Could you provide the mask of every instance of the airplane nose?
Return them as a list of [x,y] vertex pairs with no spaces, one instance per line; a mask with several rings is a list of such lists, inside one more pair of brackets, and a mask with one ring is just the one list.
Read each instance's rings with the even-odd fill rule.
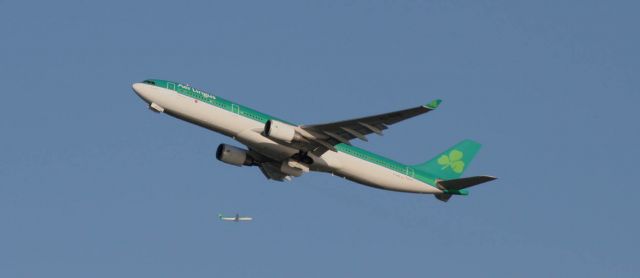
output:
[[133,83],[132,86],[133,91],[142,99],[146,102],[151,102],[150,98],[151,96],[150,92],[151,90],[150,85],[145,84],[141,83]]
[[139,95],[141,95],[142,89],[144,85],[140,83],[134,83],[133,85],[132,83],[132,88],[135,93]]

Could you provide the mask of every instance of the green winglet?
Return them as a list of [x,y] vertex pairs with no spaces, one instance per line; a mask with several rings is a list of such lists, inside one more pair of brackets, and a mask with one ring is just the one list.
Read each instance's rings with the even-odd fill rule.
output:
[[435,109],[439,106],[442,101],[443,100],[438,99],[436,99],[427,104],[423,106],[423,107],[431,109]]

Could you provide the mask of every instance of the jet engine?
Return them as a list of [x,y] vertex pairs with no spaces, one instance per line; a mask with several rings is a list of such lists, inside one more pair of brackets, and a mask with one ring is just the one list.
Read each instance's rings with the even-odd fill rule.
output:
[[290,143],[293,141],[298,141],[303,140],[301,135],[297,133],[294,126],[274,120],[270,120],[266,122],[264,130],[265,135],[271,138]]
[[250,166],[255,164],[254,159],[249,155],[247,150],[243,149],[233,146],[225,144],[220,144],[216,152],[216,158],[221,161],[225,163],[237,166],[241,166],[243,165]]

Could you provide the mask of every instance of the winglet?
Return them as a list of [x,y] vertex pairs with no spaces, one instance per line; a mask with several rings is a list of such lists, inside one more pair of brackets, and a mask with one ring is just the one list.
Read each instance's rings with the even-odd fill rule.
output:
[[422,106],[429,109],[435,109],[439,106],[442,101],[443,100],[437,99],[436,99],[425,105]]

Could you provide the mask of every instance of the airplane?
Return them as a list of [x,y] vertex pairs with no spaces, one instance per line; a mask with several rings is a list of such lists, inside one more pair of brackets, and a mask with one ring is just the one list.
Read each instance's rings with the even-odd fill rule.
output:
[[157,79],[148,79],[132,85],[133,91],[148,104],[152,111],[163,113],[230,137],[247,147],[243,148],[221,143],[216,150],[216,158],[225,163],[237,166],[257,166],[269,180],[285,181],[312,171],[329,173],[367,186],[387,190],[413,193],[432,194],[440,201],[446,202],[454,195],[469,195],[466,188],[497,179],[492,176],[477,176],[460,178],[482,145],[472,140],[464,140],[426,162],[414,165],[403,164],[352,145],[351,140],[369,141],[366,136],[372,134],[382,135],[383,130],[396,123],[437,109],[442,100],[436,99],[424,105],[393,112],[329,123],[308,125],[298,125],[260,112],[251,108],[195,88],[187,84]]
[[245,221],[251,221],[254,219],[251,217],[240,217],[239,214],[236,214],[235,217],[224,217],[222,214],[218,214],[219,219],[225,221],[232,221],[236,222]]

